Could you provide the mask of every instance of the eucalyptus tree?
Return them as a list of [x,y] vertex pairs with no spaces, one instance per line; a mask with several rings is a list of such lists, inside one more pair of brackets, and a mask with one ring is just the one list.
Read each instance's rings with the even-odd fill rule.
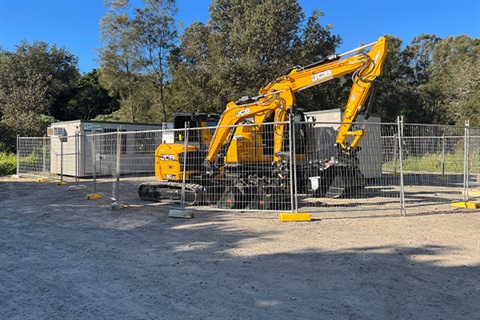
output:
[[104,3],[108,8],[107,14],[100,20],[101,34],[101,40],[103,47],[99,48],[100,76],[101,84],[113,95],[118,95],[121,103],[121,108],[125,110],[125,121],[138,122],[139,105],[132,98],[138,86],[140,86],[138,74],[141,70],[141,63],[138,58],[140,51],[137,40],[137,31],[134,27],[130,15],[130,0],[105,0]]
[[144,0],[143,8],[132,8],[130,0],[104,0],[105,4],[109,9],[105,17],[101,18],[101,38],[103,45],[99,50],[99,54],[101,69],[101,82],[111,93],[120,97],[123,120],[148,122],[157,119],[150,119],[156,113],[152,108],[161,107],[164,122],[167,116],[164,87],[170,76],[167,60],[177,38],[174,16],[177,11],[174,0]]
[[426,101],[430,101],[432,112],[445,115],[438,120],[444,123],[464,125],[465,120],[470,120],[471,125],[480,125],[480,38],[471,38],[466,35],[461,35],[454,37],[448,37],[440,41],[436,42],[432,52],[432,62],[428,69],[429,81],[421,88]]
[[[320,55],[324,56],[332,53],[341,40],[338,36],[331,36],[330,27],[323,28],[318,21],[322,14],[317,10],[305,23],[305,15],[297,1],[267,0],[244,1],[240,0],[213,0],[210,6],[210,19],[207,24],[195,23],[188,27],[181,36],[179,48],[172,57],[172,82],[169,87],[172,93],[172,98],[186,108],[209,111],[213,110],[224,111],[226,101],[235,99],[244,94],[255,95],[260,88],[276,78],[283,72],[301,63],[312,62]],[[189,91],[188,97],[181,94]]]
[[[293,56],[291,61],[296,65],[308,65],[336,52],[337,48],[342,42],[341,37],[337,35],[332,35],[332,25],[322,26],[321,19],[325,14],[319,10],[314,10],[311,16],[307,19],[306,23],[301,25],[301,30],[299,39],[292,47]],[[297,94],[298,105],[306,111],[331,109],[345,107],[349,92],[351,87],[351,83],[345,80],[350,76],[346,76],[322,84],[311,89],[302,91]],[[290,69],[294,66],[289,64]]]
[[175,17],[178,11],[175,0],[144,0],[145,7],[140,9],[135,9],[135,16],[133,23],[135,27],[141,55],[138,56],[143,72],[147,74],[152,83],[158,94],[151,95],[153,105],[160,105],[162,111],[163,121],[167,121],[167,110],[165,94],[165,83],[171,79],[168,60],[170,56],[170,52],[174,49],[178,36],[175,21]]

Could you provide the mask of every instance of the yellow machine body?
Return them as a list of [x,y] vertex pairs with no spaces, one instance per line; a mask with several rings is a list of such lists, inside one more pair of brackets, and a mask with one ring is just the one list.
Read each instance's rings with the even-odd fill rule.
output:
[[[155,175],[158,180],[183,181],[183,177],[184,171],[182,166],[184,154],[184,143],[163,143],[155,150]],[[188,144],[187,149],[187,154],[194,154],[198,151],[197,147]],[[185,170],[185,178],[188,180],[191,174],[199,171],[197,170]]]

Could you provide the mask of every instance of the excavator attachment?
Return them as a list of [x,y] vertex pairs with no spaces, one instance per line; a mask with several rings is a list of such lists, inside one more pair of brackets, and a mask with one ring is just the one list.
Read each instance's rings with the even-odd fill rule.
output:
[[334,165],[323,171],[323,175],[318,178],[323,181],[318,183],[319,185],[323,185],[323,190],[321,190],[320,195],[327,198],[349,198],[358,195],[361,191],[367,185],[366,180],[359,168],[347,165]]

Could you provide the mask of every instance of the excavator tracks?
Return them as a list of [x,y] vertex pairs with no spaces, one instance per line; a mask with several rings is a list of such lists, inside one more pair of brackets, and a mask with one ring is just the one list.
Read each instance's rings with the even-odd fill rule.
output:
[[[143,183],[138,186],[138,194],[141,199],[145,201],[154,201],[159,202],[165,200],[174,201],[178,202],[182,200],[182,183],[169,181],[158,181],[160,182]],[[185,205],[202,205],[205,201],[205,189],[202,185],[189,183],[185,185]]]

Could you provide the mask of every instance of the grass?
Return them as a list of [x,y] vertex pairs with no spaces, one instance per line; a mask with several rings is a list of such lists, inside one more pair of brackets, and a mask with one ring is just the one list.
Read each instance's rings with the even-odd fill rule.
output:
[[0,176],[2,176],[11,175],[16,173],[16,155],[12,153],[0,153]]
[[[403,160],[403,170],[417,172],[431,172],[442,173],[442,158],[441,154],[427,154],[421,157],[410,156],[406,155]],[[444,171],[450,173],[463,173],[464,169],[464,154],[445,154],[445,158],[443,159]],[[480,157],[478,154],[470,155],[470,172],[478,172],[478,165],[480,162]],[[394,162],[391,161],[383,164],[383,169],[394,169]],[[399,162],[397,159],[396,166],[398,170],[399,167]]]

